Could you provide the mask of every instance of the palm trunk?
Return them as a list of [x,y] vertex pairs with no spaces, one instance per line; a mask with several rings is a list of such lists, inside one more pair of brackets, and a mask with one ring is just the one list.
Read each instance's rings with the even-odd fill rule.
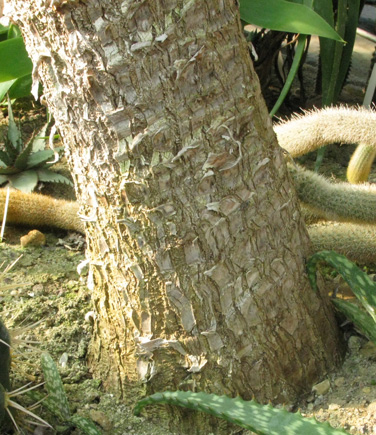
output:
[[293,400],[338,363],[340,355],[336,325],[326,298],[310,289],[305,272],[305,260],[309,254],[309,240],[297,206],[297,199],[276,141],[242,34],[237,8],[232,0],[199,0],[186,2],[177,0],[61,2],[65,4],[46,10],[43,1],[14,0],[12,15],[23,30],[27,47],[44,88],[44,97],[63,137],[82,210],[90,220],[86,227],[90,265],[89,285],[97,314],[89,360],[93,373],[104,381],[105,386],[124,395],[141,380],[147,392],[170,389],[190,389],[276,401]]

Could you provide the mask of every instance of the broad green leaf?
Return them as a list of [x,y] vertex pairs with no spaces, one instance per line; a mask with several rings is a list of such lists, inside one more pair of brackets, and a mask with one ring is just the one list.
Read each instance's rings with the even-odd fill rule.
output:
[[0,101],[2,101],[5,97],[7,93],[12,86],[17,80],[18,79],[14,79],[4,82],[0,82]]
[[45,163],[51,160],[54,156],[54,151],[53,151],[49,149],[47,150],[43,150],[32,153],[29,157],[27,166],[28,168],[32,168],[43,165]]
[[7,35],[7,39],[17,38],[18,37],[22,37],[21,31],[20,30],[18,26],[11,23],[8,29]]
[[14,79],[24,76],[32,72],[32,63],[26,51],[23,39],[21,36],[16,38],[10,39],[0,42],[0,82],[8,81]]
[[9,175],[9,180],[12,186],[13,187],[26,193],[31,193],[35,188],[38,182],[38,177],[36,172],[32,170],[28,171],[24,171],[14,175]]
[[73,187],[73,183],[66,177],[62,175],[47,169],[38,169],[36,170],[37,172],[39,181],[43,182],[62,183],[67,184]]
[[310,35],[316,35],[344,42],[340,36],[323,18],[310,8],[304,5],[283,0],[240,0],[240,11],[241,19],[248,23],[257,25],[268,29],[294,33],[300,33]]
[[[11,88],[10,88],[8,93],[10,98],[13,100],[14,99],[25,97],[31,95],[32,78],[31,74],[29,74],[25,76],[15,80],[15,81]],[[5,82],[3,83],[7,83],[9,82]],[[2,84],[1,82],[0,85]]]

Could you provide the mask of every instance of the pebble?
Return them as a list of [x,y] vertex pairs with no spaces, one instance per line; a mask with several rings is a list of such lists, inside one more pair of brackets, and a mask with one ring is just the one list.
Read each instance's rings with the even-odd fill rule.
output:
[[335,386],[340,387],[344,384],[345,380],[345,378],[343,377],[339,377],[335,379],[334,382]]
[[330,383],[328,379],[325,380],[317,384],[312,387],[312,391],[316,393],[318,396],[326,394],[329,391],[330,387]]
[[23,236],[20,238],[20,242],[22,247],[30,246],[34,246],[38,247],[43,246],[46,244],[46,238],[44,234],[37,230],[33,230],[28,233],[28,234]]

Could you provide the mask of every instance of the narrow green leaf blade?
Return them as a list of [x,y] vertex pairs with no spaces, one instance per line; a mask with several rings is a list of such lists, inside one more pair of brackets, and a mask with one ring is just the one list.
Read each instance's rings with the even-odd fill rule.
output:
[[316,273],[317,263],[321,261],[325,261],[338,271],[350,287],[353,292],[363,305],[372,318],[376,323],[376,283],[372,281],[370,277],[344,256],[333,251],[321,251],[314,254],[308,261],[307,266],[308,277],[313,289],[317,290]]
[[28,161],[31,153],[32,151],[32,144],[30,141],[29,143],[20,153],[17,157],[14,163],[14,166],[18,169],[22,171],[27,169],[28,165]]
[[316,35],[332,39],[343,42],[342,38],[337,33],[323,18],[310,8],[304,5],[282,0],[240,0],[240,11],[241,19],[248,23],[257,25],[268,29],[294,33],[300,33],[310,35]]
[[15,150],[16,151],[20,151],[22,142],[21,141],[21,133],[17,126],[15,122],[11,105],[10,99],[8,97],[8,133],[7,135],[9,140],[13,146]]
[[289,91],[298,70],[303,55],[306,42],[308,36],[303,34],[298,36],[298,41],[292,65],[285,83],[277,101],[271,111],[269,116],[273,117],[276,113],[285,99]]
[[46,123],[40,130],[37,134],[33,141],[33,152],[44,150],[45,150],[46,146],[46,132],[48,127],[48,123]]
[[68,402],[58,370],[54,362],[49,354],[44,351],[41,355],[41,362],[44,375],[46,381],[45,386],[49,394],[49,402],[55,405],[55,409],[57,409],[60,417],[63,421],[67,421],[71,418]]
[[69,422],[82,431],[84,434],[89,435],[102,435],[102,431],[99,430],[96,426],[94,422],[77,414],[74,414],[69,420]]
[[371,341],[376,344],[376,327],[375,322],[372,317],[367,314],[354,304],[347,301],[342,300],[337,298],[332,300],[332,302],[337,309],[341,312]]
[[0,82],[8,81],[14,79],[24,76],[32,72],[32,63],[25,48],[24,42],[22,37],[17,37],[0,42]]

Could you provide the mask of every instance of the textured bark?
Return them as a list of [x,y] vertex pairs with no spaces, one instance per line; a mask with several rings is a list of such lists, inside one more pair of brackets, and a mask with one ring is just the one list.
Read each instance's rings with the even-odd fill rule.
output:
[[281,151],[278,147],[242,35],[237,8],[232,0],[178,0],[53,2],[13,0],[11,15],[23,30],[28,50],[44,87],[44,97],[62,135],[75,181],[78,198],[88,222],[86,228],[90,266],[89,284],[97,313],[89,362],[95,376],[101,377],[106,386],[126,395],[129,386],[142,380],[148,392],[164,389],[195,389],[274,401],[293,400],[338,363],[340,356],[336,326],[326,299],[310,290],[305,273],[305,259],[309,253],[309,240],[297,206],[296,195],[287,174]]

